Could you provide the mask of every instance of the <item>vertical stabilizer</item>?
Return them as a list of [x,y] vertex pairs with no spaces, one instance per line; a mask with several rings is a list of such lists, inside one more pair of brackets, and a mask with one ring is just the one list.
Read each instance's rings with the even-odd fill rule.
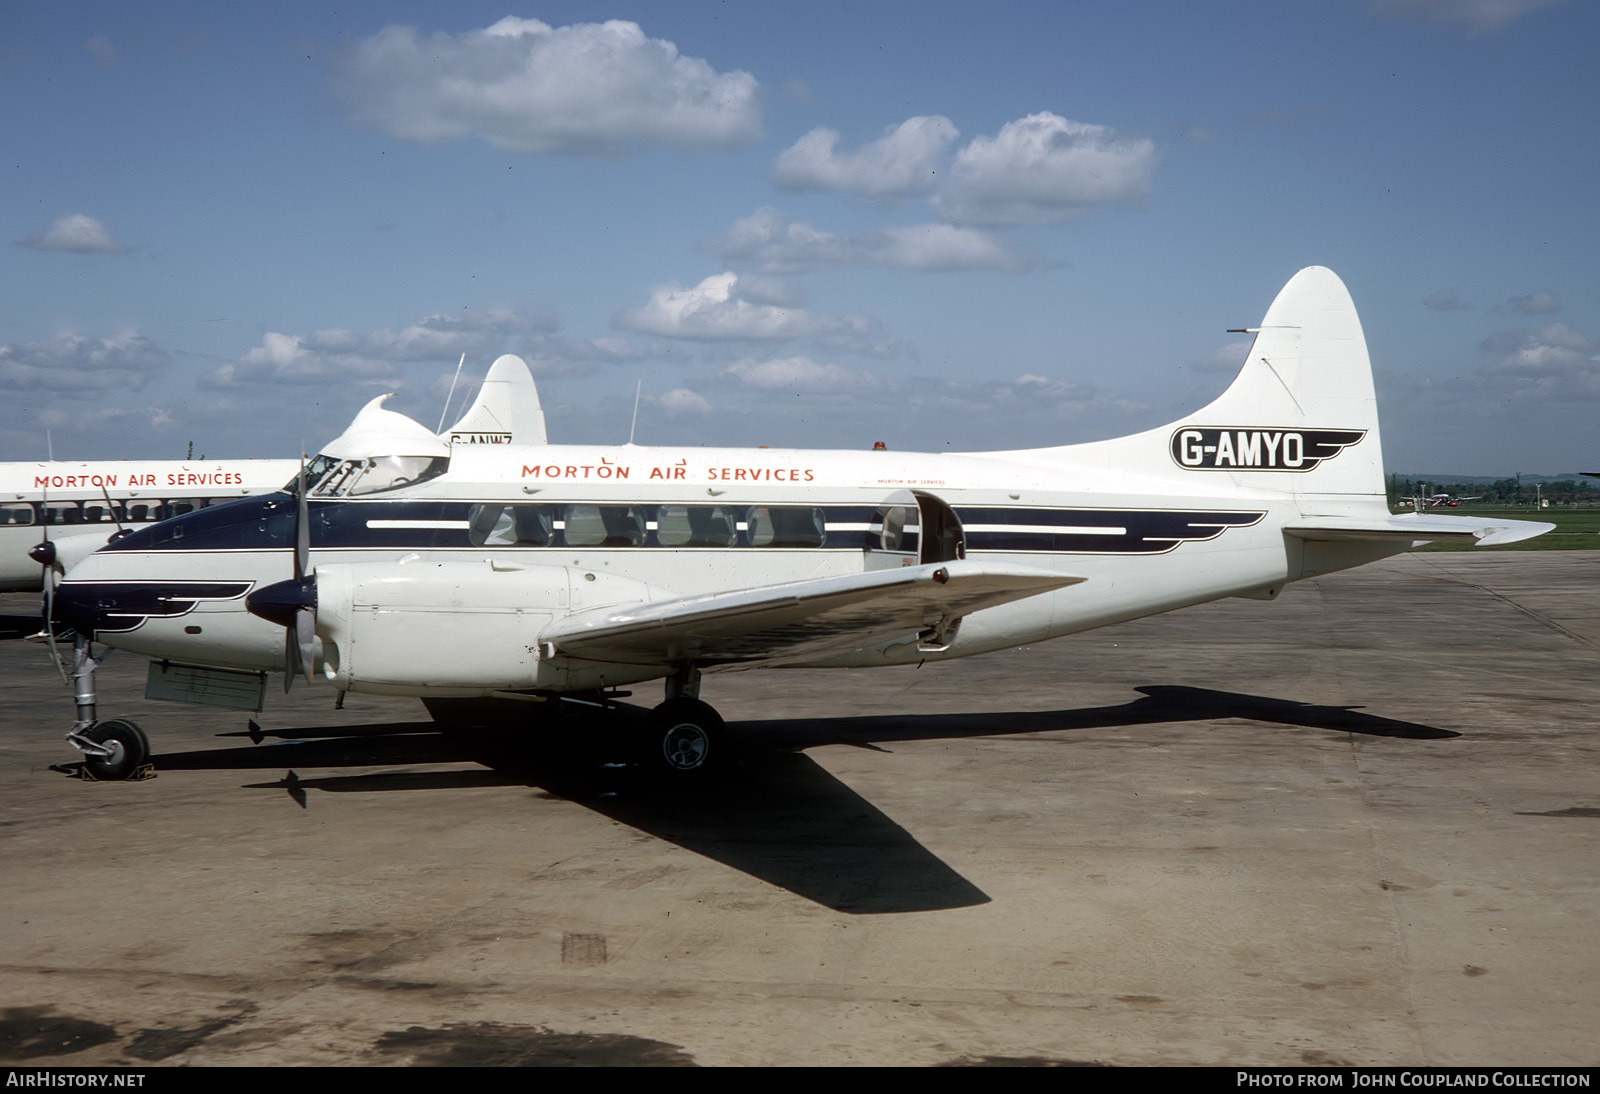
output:
[[1383,468],[1375,392],[1364,335],[1351,297],[1340,279],[1327,268],[1309,267],[1296,274],[1279,293],[1263,319],[1243,367],[1231,386],[1215,401],[1172,428],[1169,454],[1180,469],[1200,475],[1231,475],[1237,483],[1288,491],[1313,504],[1318,497],[1384,496]]
[[543,445],[548,443],[543,412],[536,386],[528,366],[520,357],[508,354],[496,359],[486,375],[476,399],[455,424],[441,437],[451,444],[510,444]]

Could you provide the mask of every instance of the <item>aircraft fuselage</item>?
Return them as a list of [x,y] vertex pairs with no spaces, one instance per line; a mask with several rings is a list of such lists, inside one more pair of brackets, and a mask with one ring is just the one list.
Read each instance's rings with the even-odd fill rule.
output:
[[[475,631],[500,646],[512,635],[531,653],[492,688],[355,676],[352,689],[459,694],[517,687],[554,690],[624,683],[661,674],[655,667],[545,663],[538,655],[539,633],[554,617],[607,604],[775,584],[962,557],[1058,570],[1086,578],[1085,583],[973,614],[943,648],[929,649],[912,635],[796,665],[872,666],[958,657],[1045,639],[1230,595],[1271,595],[1287,581],[1394,552],[1392,546],[1342,545],[1341,558],[1305,558],[1308,545],[1284,537],[1280,526],[1300,510],[1278,490],[1177,491],[1171,482],[1073,464],[1069,449],[975,455],[872,452],[501,446],[458,452],[446,476],[374,496],[309,501],[311,565],[316,569],[391,567],[395,579],[434,567],[443,581],[498,582],[520,603],[451,603],[447,592],[371,610],[407,611],[440,624],[429,646],[445,635],[469,643]],[[283,630],[245,611],[246,595],[289,576],[294,502],[282,492],[212,507],[128,536],[75,567],[57,593],[60,618],[118,648],[171,661],[266,671],[283,669]],[[560,588],[523,596],[506,573],[537,569]],[[440,662],[477,655],[443,647],[424,656]],[[885,538],[885,513],[901,512],[894,542]],[[1196,474],[1196,488],[1218,480]],[[1094,491],[1071,487],[1097,480]]]

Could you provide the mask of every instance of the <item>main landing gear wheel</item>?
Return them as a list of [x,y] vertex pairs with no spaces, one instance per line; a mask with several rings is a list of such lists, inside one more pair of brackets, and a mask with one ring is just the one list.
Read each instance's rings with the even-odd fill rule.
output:
[[726,758],[723,754],[726,746],[723,721],[712,707],[696,699],[678,697],[660,704],[652,712],[646,739],[646,765],[658,771],[679,778],[699,778],[722,766]]
[[127,779],[148,761],[150,750],[148,738],[136,723],[125,719],[117,719],[96,724],[82,734],[87,740],[110,749],[109,753],[104,755],[84,754],[84,767],[95,779],[105,781]]

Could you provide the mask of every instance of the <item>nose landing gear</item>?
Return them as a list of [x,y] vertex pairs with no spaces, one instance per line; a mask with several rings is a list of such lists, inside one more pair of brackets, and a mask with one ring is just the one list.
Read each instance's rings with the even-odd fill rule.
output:
[[66,735],[66,740],[84,756],[84,773],[95,780],[123,780],[132,777],[147,765],[151,753],[148,738],[139,726],[130,720],[118,719],[102,722],[96,721],[96,702],[94,674],[101,661],[93,656],[89,640],[80,634],[74,637],[73,678],[78,719]]

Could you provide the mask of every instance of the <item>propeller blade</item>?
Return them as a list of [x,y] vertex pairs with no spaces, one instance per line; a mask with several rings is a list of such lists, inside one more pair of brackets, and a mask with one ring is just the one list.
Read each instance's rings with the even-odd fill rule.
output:
[[298,660],[308,686],[312,681],[316,653],[315,618],[314,608],[303,607],[296,610],[293,637],[297,647]]
[[315,624],[317,596],[315,571],[309,573],[309,529],[305,459],[302,452],[300,470],[297,476],[292,563],[293,577],[257,589],[246,596],[245,605],[249,613],[285,628],[284,667],[284,691],[289,692],[295,677],[303,674],[309,684],[312,680],[316,649]]
[[293,681],[299,674],[301,670],[300,661],[300,652],[294,631],[286,628],[285,635],[285,650],[284,654],[285,664],[284,681],[283,685],[285,694],[290,692]]
[[63,660],[57,648],[53,629],[54,617],[54,595],[58,578],[52,565],[44,565],[43,570],[43,630],[46,645],[56,669],[64,684],[70,684],[71,680],[64,666]]
[[[71,680],[55,643],[54,626],[55,561],[57,557],[56,546],[49,537],[47,528],[46,538],[29,551],[29,557],[41,565],[43,589],[43,634],[53,662],[64,684],[71,685]],[[48,486],[43,493],[42,519],[48,524],[51,520],[48,498]],[[47,430],[47,447],[53,461],[53,447]]]

